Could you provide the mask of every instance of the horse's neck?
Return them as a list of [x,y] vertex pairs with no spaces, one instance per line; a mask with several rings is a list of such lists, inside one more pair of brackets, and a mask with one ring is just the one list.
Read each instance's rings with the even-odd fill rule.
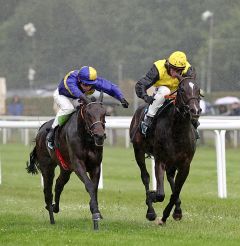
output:
[[76,111],[72,114],[70,118],[63,127],[68,131],[70,130],[71,131],[78,132],[79,130],[79,125],[81,129],[82,128],[86,127],[85,126],[85,122],[83,118],[81,116],[80,110],[78,110]]
[[85,130],[85,120],[81,114],[81,112],[79,111],[77,119],[77,127],[79,134],[83,134]]
[[164,114],[162,120],[160,115],[159,121],[163,120],[164,117],[165,119],[166,125],[165,127],[171,128],[171,130],[179,135],[185,135],[190,131],[191,125],[190,119],[188,117],[184,117],[178,112],[176,107],[173,106],[169,108],[168,113],[167,111],[165,115]]
[[187,133],[188,134],[191,129],[192,125],[189,117],[185,117],[179,112],[178,112],[176,108],[174,108],[173,119],[173,131],[174,129],[176,133],[177,131],[179,135],[184,135],[185,137]]

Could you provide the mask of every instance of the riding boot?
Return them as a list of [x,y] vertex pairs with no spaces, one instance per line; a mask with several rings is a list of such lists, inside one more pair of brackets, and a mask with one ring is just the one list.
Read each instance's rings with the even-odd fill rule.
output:
[[153,117],[147,116],[147,114],[144,118],[144,122],[143,120],[141,123],[142,134],[146,136],[148,130],[151,126],[152,125]]
[[54,147],[54,138],[55,128],[52,128],[52,126],[48,133],[46,139],[47,139],[48,147],[51,149],[55,148]]
[[200,139],[200,135],[199,134],[198,129],[197,129],[200,124],[198,120],[192,120],[192,124],[194,127],[195,131],[195,135],[196,139]]

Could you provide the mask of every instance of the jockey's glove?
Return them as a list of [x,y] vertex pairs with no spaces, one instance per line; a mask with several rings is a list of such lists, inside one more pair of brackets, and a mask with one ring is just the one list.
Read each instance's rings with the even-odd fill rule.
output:
[[129,104],[125,98],[122,98],[120,101],[123,107],[124,108],[128,108]]
[[81,94],[83,95],[80,95],[79,100],[79,102],[84,101],[85,103],[89,103],[90,101],[89,97],[88,99],[87,96],[85,94]]
[[145,95],[144,98],[143,98],[146,103],[151,104],[152,104],[154,100],[155,100],[153,96],[151,96]]

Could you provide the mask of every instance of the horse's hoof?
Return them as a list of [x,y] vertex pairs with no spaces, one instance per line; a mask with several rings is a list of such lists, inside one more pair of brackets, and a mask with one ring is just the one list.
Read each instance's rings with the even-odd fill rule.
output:
[[174,220],[178,221],[182,219],[182,212],[181,208],[175,208],[173,213],[172,216]]
[[146,217],[149,221],[154,221],[155,220],[157,216],[156,213],[148,213],[147,212]]
[[55,220],[53,219],[54,220],[50,220],[50,224],[54,225],[55,224]]
[[94,228],[95,231],[99,230],[98,220],[93,220]]
[[53,206],[53,211],[54,213],[58,213],[59,211],[59,206],[56,206],[56,204],[51,205]]
[[182,213],[176,213],[175,211],[172,215],[173,219],[177,221],[181,220],[182,218]]
[[163,219],[157,218],[156,217],[155,223],[156,225],[165,226],[166,224],[167,223],[161,220]]
[[92,213],[92,218],[95,232],[97,230],[99,230],[99,226],[98,223],[100,219],[104,219],[103,218],[101,214],[101,213],[94,213],[93,215]]

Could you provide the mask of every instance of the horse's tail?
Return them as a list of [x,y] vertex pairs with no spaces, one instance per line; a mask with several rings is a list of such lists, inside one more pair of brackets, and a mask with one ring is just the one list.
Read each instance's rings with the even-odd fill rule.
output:
[[26,163],[27,165],[26,169],[28,173],[37,174],[38,174],[39,169],[40,171],[39,166],[39,164],[37,159],[36,146],[35,146],[33,150],[30,154],[30,162],[27,161]]
[[134,115],[131,122],[130,129],[130,139],[132,143],[134,139],[136,134],[140,129],[140,125],[142,120],[143,120],[144,115],[144,111],[145,105],[144,106],[140,106],[136,111],[134,114]]

